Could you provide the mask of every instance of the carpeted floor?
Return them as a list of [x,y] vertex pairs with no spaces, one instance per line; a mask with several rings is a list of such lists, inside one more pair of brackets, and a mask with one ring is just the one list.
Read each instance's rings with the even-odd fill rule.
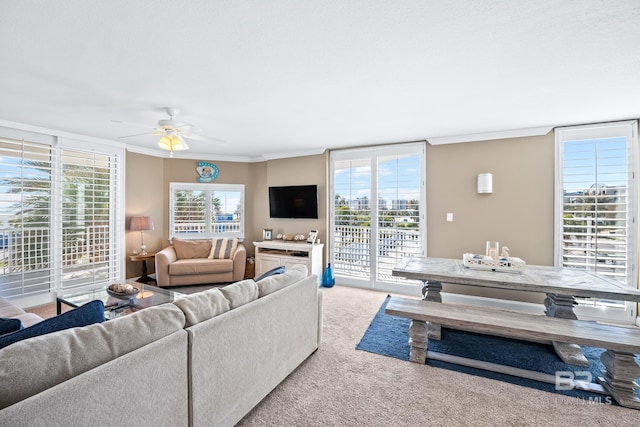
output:
[[636,426],[640,412],[617,406],[590,404],[580,400],[513,384],[426,365],[421,365],[355,349],[386,297],[387,293],[337,286],[329,289],[323,287],[323,341],[319,349],[248,414],[238,425],[243,426],[529,426],[570,425]]
[[430,366],[417,364],[355,349],[387,294],[373,291],[337,286],[330,289],[322,288],[324,299],[324,333],[322,346],[238,424],[244,426],[484,426],[614,425],[619,426],[636,426],[640,412],[623,407],[588,403],[584,401],[513,384]]

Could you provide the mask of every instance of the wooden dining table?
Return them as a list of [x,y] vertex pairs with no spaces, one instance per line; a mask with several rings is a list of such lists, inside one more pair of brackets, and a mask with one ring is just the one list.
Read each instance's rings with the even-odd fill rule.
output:
[[[576,297],[636,302],[640,302],[640,290],[632,288],[614,279],[590,270],[533,265],[527,265],[513,272],[483,270],[466,267],[461,259],[436,258],[432,257],[408,257],[401,260],[392,270],[392,276],[422,281],[422,299],[428,301],[442,302],[441,292],[443,283],[468,286],[533,292],[547,294],[544,303],[546,316],[569,319],[578,319],[573,309],[576,304]],[[578,346],[557,344],[555,352],[566,362],[585,366],[589,364]],[[436,326],[429,330],[429,338],[439,339],[440,329]]]

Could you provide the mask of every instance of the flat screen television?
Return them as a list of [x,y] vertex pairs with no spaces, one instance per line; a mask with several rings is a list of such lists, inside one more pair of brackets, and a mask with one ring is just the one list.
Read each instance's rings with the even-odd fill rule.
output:
[[301,185],[299,186],[275,186],[269,187],[269,205],[271,218],[303,218],[318,219],[318,213],[317,185]]

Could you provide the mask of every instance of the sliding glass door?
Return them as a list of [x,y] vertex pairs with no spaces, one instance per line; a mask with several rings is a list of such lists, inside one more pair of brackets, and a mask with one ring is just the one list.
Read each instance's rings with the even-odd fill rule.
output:
[[331,191],[330,198],[333,202],[330,207],[330,258],[336,275],[343,284],[389,290],[398,290],[404,286],[404,280],[393,277],[391,273],[393,266],[403,257],[415,255],[425,255],[426,238],[425,143],[412,143],[352,150],[332,151],[331,156]]

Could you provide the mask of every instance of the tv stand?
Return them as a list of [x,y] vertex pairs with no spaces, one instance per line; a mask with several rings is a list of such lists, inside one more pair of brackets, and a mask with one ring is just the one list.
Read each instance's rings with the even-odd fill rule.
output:
[[323,257],[323,244],[311,244],[304,242],[266,241],[253,242],[255,247],[255,278],[268,271],[279,266],[285,266],[285,269],[293,265],[302,264],[307,266],[309,275],[316,274],[320,283],[323,270],[322,255]]

